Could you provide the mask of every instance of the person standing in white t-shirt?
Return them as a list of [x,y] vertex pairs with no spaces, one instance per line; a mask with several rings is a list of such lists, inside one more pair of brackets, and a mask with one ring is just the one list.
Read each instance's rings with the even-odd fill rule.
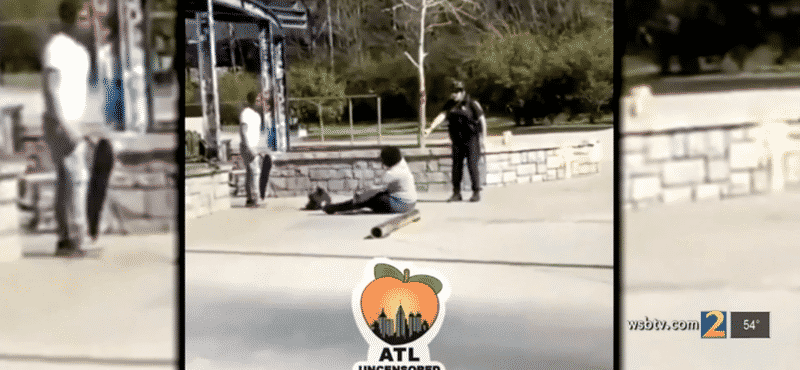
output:
[[261,116],[254,108],[256,105],[257,92],[252,91],[247,94],[247,100],[248,106],[244,108],[240,115],[240,152],[245,165],[246,178],[245,183],[247,199],[246,206],[255,208],[258,204],[257,198],[256,179],[259,172],[259,164],[257,160],[258,154],[257,150],[259,141],[262,121]]
[[88,175],[86,161],[87,144],[83,130],[84,126],[83,117],[87,98],[90,66],[90,58],[87,49],[77,41],[74,35],[78,11],[75,1],[65,0],[59,5],[59,16],[64,26],[63,30],[52,37],[45,46],[42,67],[45,107],[43,118],[44,137],[49,146],[57,171],[55,208],[58,236],[56,255],[63,256],[81,256],[85,254],[81,247],[86,229],[86,195]]

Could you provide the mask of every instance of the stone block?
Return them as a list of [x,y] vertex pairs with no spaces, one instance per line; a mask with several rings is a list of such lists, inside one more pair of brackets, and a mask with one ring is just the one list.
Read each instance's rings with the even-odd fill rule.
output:
[[448,182],[447,177],[446,177],[444,172],[431,172],[427,174],[427,178],[428,182],[441,183]]
[[518,176],[516,182],[517,183],[530,183],[531,181],[531,177],[530,175],[527,175],[523,176]]
[[344,187],[345,185],[345,190],[353,191],[357,189],[359,185],[359,181],[355,179],[346,179],[345,182]]
[[499,163],[491,163],[491,162],[487,164],[487,171],[491,173],[500,172],[504,171],[506,166],[504,166]]
[[328,183],[328,189],[331,191],[341,191],[345,190],[345,181],[341,179],[336,179],[334,180],[330,180]]
[[696,187],[695,192],[695,199],[699,201],[702,200],[719,200],[721,197],[721,188],[719,184],[701,184]]
[[745,195],[751,193],[751,174],[748,172],[735,172],[730,174],[730,183],[727,192],[731,195]]
[[626,171],[630,171],[631,174],[636,175],[655,175],[661,173],[663,166],[663,162],[658,162],[652,163],[647,160],[645,155],[640,153],[623,154],[624,161],[623,165]]
[[752,188],[753,192],[758,193],[764,193],[769,191],[771,187],[771,181],[769,173],[766,169],[760,169],[752,172]]
[[662,191],[662,186],[660,178],[656,176],[648,176],[646,177],[639,177],[631,178],[630,182],[631,190],[631,195],[633,200],[637,201],[645,199],[654,198],[660,195]]
[[556,180],[557,178],[557,173],[556,169],[548,169],[545,178],[545,180],[548,181]]
[[564,160],[561,156],[553,155],[552,156],[548,156],[547,161],[547,168],[550,169],[554,169],[564,165]]
[[800,183],[800,152],[796,151],[792,151],[787,153],[784,158],[784,172],[785,180],[787,184],[796,184]]
[[707,133],[708,141],[708,156],[711,158],[724,158],[726,155],[728,144],[728,140],[726,131],[722,130],[712,130]]
[[675,158],[684,158],[688,155],[688,151],[687,147],[688,143],[688,135],[685,133],[676,133],[672,135],[672,156]]
[[14,203],[2,203],[0,206],[0,235],[16,230],[20,229],[19,213],[17,205]]
[[529,176],[536,173],[537,169],[537,164],[535,163],[530,163],[528,164],[522,164],[518,166],[517,165],[516,172],[517,170],[517,175],[520,175],[525,176],[525,175]]
[[663,160],[670,158],[672,154],[672,138],[668,135],[654,135],[647,138],[647,158],[654,161]]
[[416,191],[419,192],[428,192],[429,190],[429,185],[427,184],[417,183],[415,184],[416,188]]
[[422,162],[416,161],[408,164],[409,168],[410,169],[412,173],[422,173],[426,172],[427,166],[427,162]]
[[230,193],[233,188],[231,187],[226,183],[227,184],[221,184],[216,187],[214,195],[215,198],[219,198],[230,197]]
[[675,203],[692,202],[692,186],[684,186],[686,187],[672,188],[664,188],[662,193],[664,203]]
[[692,157],[705,156],[708,154],[709,148],[708,136],[706,131],[698,131],[687,134],[687,152],[688,156]]
[[452,158],[448,156],[449,157],[444,157],[439,159],[438,161],[440,166],[452,166]]
[[727,130],[731,142],[747,140],[748,136],[746,128],[737,128],[735,129]]
[[368,162],[364,161],[356,161],[353,166],[354,169],[357,170],[364,170],[369,168]]
[[282,190],[284,190],[288,188],[288,179],[285,177],[270,177],[270,184],[277,189]]
[[452,191],[452,185],[450,184],[440,184],[430,183],[432,184],[427,184],[428,190],[430,192],[448,192]]
[[503,182],[503,178],[502,174],[498,172],[499,173],[488,173],[486,177],[486,180],[487,184],[491,185],[495,185],[500,184]]
[[520,153],[514,152],[516,153],[510,153],[509,157],[509,161],[512,165],[516,165],[522,163],[522,157]]
[[337,170],[335,178],[340,179],[350,179],[354,178],[353,170],[350,168],[345,168],[343,169],[339,169]]
[[502,182],[504,183],[508,183],[515,182],[517,178],[517,173],[512,171],[508,171],[503,173]]
[[622,143],[621,152],[626,154],[633,153],[643,153],[646,147],[646,138],[642,136],[634,135],[622,137]]
[[427,162],[427,171],[431,172],[435,172],[439,170],[439,162],[435,160],[431,160]]
[[730,145],[730,165],[731,169],[735,170],[750,169],[758,167],[758,162],[761,151],[756,142],[737,142]]
[[540,182],[544,181],[544,176],[540,174],[536,174],[538,175],[532,175],[531,178],[531,182]]
[[707,162],[707,169],[708,181],[710,182],[727,181],[730,176],[730,167],[728,161],[720,159],[714,159]]
[[557,173],[557,179],[565,179],[566,177],[566,168],[564,167],[560,167],[556,169]]
[[704,181],[705,177],[705,164],[703,159],[690,159],[688,160],[682,160],[665,163],[663,173],[664,185],[669,186],[700,183]]

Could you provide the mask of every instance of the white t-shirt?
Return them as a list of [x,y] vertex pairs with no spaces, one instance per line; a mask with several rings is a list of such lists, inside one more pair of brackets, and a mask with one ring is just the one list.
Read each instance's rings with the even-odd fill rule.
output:
[[53,87],[55,102],[60,109],[64,120],[63,124],[68,124],[77,129],[81,126],[87,99],[90,64],[89,54],[85,47],[69,36],[63,33],[59,33],[52,37],[45,46],[43,62],[45,68],[52,68],[58,71],[58,83]]
[[391,196],[393,196],[407,203],[415,203],[417,200],[417,195],[415,183],[413,175],[409,168],[405,159],[401,159],[401,161],[386,171],[384,175],[384,181]]
[[254,152],[257,147],[260,136],[261,116],[253,109],[247,106],[240,115],[240,129],[244,140],[246,140],[245,144]]

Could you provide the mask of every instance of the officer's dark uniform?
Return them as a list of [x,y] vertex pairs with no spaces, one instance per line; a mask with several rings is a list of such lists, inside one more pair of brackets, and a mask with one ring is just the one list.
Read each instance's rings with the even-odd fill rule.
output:
[[452,143],[452,178],[454,190],[454,194],[460,194],[464,160],[466,157],[473,192],[477,193],[481,191],[478,164],[480,158],[482,127],[479,118],[484,114],[480,104],[465,93],[465,97],[460,103],[451,99],[445,105],[443,109],[446,113],[449,133]]

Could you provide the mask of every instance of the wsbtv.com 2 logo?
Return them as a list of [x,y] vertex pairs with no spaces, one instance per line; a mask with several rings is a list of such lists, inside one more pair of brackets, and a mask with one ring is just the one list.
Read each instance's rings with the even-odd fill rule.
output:
[[701,320],[700,324],[701,332],[701,338],[707,339],[712,338],[716,338],[720,339],[727,338],[770,338],[769,329],[770,329],[769,312],[730,312],[730,317],[726,311],[715,310],[711,311],[701,311]]
[[352,308],[356,323],[362,335],[369,345],[368,359],[355,364],[352,370],[446,370],[440,362],[431,361],[428,346],[441,328],[445,311],[445,302],[450,294],[449,285],[442,275],[434,271],[417,268],[408,264],[402,264],[384,259],[376,259],[366,266],[361,283],[354,289],[352,299]]

